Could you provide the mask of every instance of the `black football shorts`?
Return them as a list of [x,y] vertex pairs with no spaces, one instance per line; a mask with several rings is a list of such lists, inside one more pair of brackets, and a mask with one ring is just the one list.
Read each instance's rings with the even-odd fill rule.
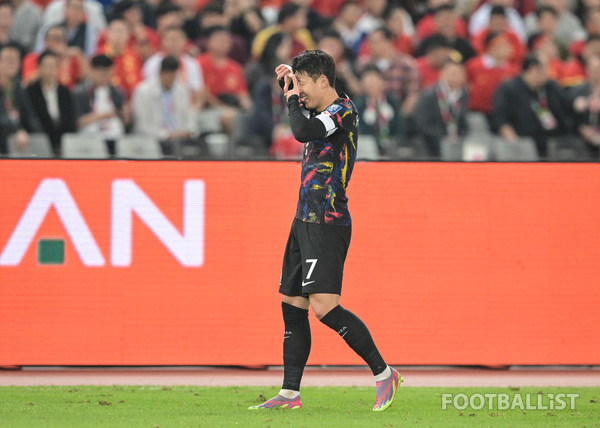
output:
[[306,297],[310,294],[318,293],[341,294],[344,265],[351,238],[351,227],[332,225],[308,223],[298,219],[294,219],[285,250],[279,292],[288,296],[301,296]]

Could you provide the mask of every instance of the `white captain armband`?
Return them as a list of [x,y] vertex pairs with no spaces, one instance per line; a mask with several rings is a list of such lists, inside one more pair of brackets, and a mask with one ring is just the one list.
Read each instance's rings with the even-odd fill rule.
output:
[[316,119],[320,120],[324,125],[326,130],[326,137],[330,136],[331,135],[337,130],[337,126],[336,122],[332,119],[332,117],[331,113],[327,110],[326,110],[316,116]]

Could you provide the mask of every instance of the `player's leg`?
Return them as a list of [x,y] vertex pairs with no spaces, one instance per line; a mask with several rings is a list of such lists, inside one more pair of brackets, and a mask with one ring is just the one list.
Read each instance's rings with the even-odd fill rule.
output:
[[360,318],[350,311],[344,308],[339,304],[340,296],[332,294],[310,294],[310,302],[316,316],[321,322],[337,332],[345,341],[370,367],[376,382],[376,401],[373,410],[380,411],[387,409],[393,402],[398,388],[402,380],[398,372],[387,365],[377,348],[368,328]]
[[388,366],[379,352],[367,327],[362,320],[353,313],[340,305],[340,298],[342,285],[344,265],[351,237],[351,228],[336,226],[320,226],[319,235],[319,244],[315,250],[318,256],[314,261],[308,272],[304,274],[310,276],[310,281],[304,280],[303,284],[314,281],[304,288],[309,294],[310,303],[317,318],[323,323],[337,332],[356,353],[368,364],[372,371],[377,385],[377,398],[374,410],[383,410],[392,404],[400,379],[399,374]]
[[301,284],[302,278],[302,261],[294,224],[286,247],[282,271],[280,287],[280,293],[282,293],[282,312],[284,323],[283,354],[284,366],[284,377],[281,391],[277,396],[260,405],[251,407],[251,409],[280,407],[293,409],[302,407],[300,396],[300,385],[303,373],[311,349],[311,335],[308,315],[309,299],[302,296]]

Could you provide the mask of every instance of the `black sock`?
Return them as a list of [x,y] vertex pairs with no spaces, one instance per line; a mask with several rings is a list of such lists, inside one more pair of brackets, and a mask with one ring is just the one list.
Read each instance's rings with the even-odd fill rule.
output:
[[329,327],[338,332],[346,342],[370,367],[374,375],[378,375],[386,369],[387,365],[380,354],[374,342],[366,325],[356,315],[349,311],[338,305],[325,315],[320,321]]
[[286,303],[282,301],[282,310],[285,328],[283,347],[284,376],[282,389],[286,389],[299,391],[304,368],[308,359],[311,347],[311,335],[310,326],[308,318],[308,310],[302,309]]

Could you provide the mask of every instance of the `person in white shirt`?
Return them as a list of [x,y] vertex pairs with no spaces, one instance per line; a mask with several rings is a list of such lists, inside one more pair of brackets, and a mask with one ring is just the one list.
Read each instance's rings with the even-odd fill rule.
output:
[[177,153],[172,153],[182,144],[197,142],[198,128],[195,109],[191,103],[188,89],[177,80],[177,72],[179,68],[179,61],[174,56],[166,56],[160,63],[159,75],[155,77],[150,77],[139,84],[134,91],[133,98],[133,107],[134,129],[136,133],[153,137],[161,142],[164,154],[168,155]]
[[497,5],[505,8],[509,27],[519,38],[523,43],[527,43],[527,35],[523,19],[516,9],[513,6],[515,0],[489,0],[480,6],[473,14],[469,22],[469,32],[472,36],[479,33],[488,27],[491,13],[492,7]]
[[114,141],[124,134],[126,125],[129,121],[129,109],[125,101],[125,97],[121,90],[111,84],[113,61],[107,55],[100,54],[93,57],[90,62],[90,78],[76,87],[73,92],[73,96],[75,107],[75,113],[79,132],[88,134],[101,135],[107,142],[109,152],[114,155]]
[[181,27],[174,26],[166,29],[162,39],[162,49],[150,57],[144,64],[142,72],[143,78],[158,77],[160,68],[161,62],[166,56],[172,56],[178,59],[180,66],[177,72],[177,81],[190,91],[192,104],[199,109],[202,105],[204,82],[202,71],[198,62],[185,51],[187,39],[183,30]]

